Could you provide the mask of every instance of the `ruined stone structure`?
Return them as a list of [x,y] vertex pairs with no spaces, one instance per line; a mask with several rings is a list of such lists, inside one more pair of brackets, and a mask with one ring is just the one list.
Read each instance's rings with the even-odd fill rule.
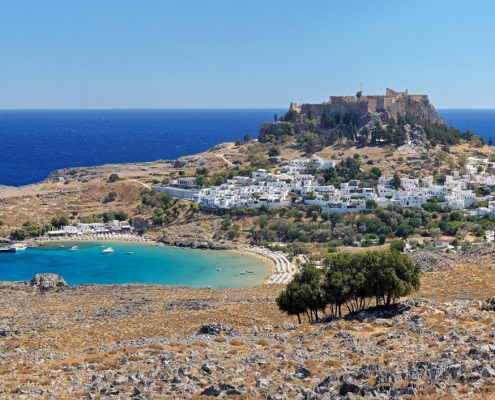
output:
[[404,92],[397,92],[387,87],[385,95],[337,96],[330,96],[329,101],[318,104],[305,103],[301,104],[291,103],[289,110],[295,113],[297,122],[303,122],[309,118],[318,121],[320,121],[323,114],[330,116],[338,115],[343,116],[347,114],[354,114],[360,118],[368,114],[379,113],[385,113],[390,117],[396,118],[400,115],[411,114],[431,122],[443,122],[429,101],[427,95],[410,95],[406,89]]

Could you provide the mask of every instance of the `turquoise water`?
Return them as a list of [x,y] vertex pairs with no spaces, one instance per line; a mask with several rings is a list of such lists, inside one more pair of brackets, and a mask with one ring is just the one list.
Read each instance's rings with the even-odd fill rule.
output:
[[[38,248],[16,253],[0,253],[0,280],[15,281],[31,279],[36,273],[54,273],[60,275],[71,285],[94,283],[99,284],[145,283],[154,284],[181,285],[196,287],[205,287],[210,286],[216,288],[252,286],[262,282],[268,273],[267,266],[258,258],[254,256],[222,251],[214,251],[160,247],[132,243],[78,242],[63,242],[64,248],[60,248],[60,243],[54,243]],[[109,254],[102,254],[102,245],[111,246],[116,252]],[[78,245],[79,249],[75,251],[69,250],[72,245]],[[249,274],[239,274],[246,269],[254,272]]]

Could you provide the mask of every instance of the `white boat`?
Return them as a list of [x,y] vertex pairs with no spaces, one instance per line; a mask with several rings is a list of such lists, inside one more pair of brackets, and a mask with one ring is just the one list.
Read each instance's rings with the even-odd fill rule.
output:
[[221,271],[222,269],[221,268],[217,268],[217,271]]
[[112,247],[108,247],[106,248],[101,252],[104,254],[113,253],[114,251]]
[[23,251],[27,249],[27,246],[23,245],[14,245],[9,248],[10,253],[11,252],[18,252]]
[[75,245],[71,247],[70,250],[71,251],[77,251],[78,250],[78,246],[76,245]]
[[128,251],[127,253],[126,251],[126,255],[131,255],[135,253],[132,251]]

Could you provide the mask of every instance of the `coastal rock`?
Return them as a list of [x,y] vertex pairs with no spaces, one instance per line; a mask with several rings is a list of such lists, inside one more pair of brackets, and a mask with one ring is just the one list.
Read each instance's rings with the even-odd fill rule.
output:
[[69,286],[64,279],[60,276],[56,274],[48,273],[42,274],[36,274],[28,283],[32,286],[36,287],[41,292],[58,290],[61,288]]

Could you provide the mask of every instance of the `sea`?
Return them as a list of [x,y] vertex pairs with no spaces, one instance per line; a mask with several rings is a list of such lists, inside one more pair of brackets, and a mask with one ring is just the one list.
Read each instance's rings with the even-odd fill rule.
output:
[[[0,110],[0,185],[17,186],[32,184],[44,179],[54,170],[71,167],[92,166],[108,163],[141,162],[162,159],[172,159],[206,150],[221,142],[239,140],[246,134],[256,138],[261,123],[274,120],[275,116],[283,115],[286,110],[282,108],[268,109],[165,109],[143,110]],[[495,137],[495,110],[485,110],[439,109],[439,113],[449,125],[475,132],[486,140],[490,137]]]
[[0,185],[19,186],[34,183],[44,179],[55,170],[68,167],[92,166],[110,163],[118,163],[152,161],[162,159],[172,159],[206,150],[221,142],[240,140],[246,133],[255,138],[261,122],[274,120],[275,114],[282,115],[284,109],[157,109],[147,110],[0,110]]
[[[205,150],[221,142],[240,140],[246,133],[256,138],[261,122],[272,121],[286,111],[281,109],[270,109],[91,110],[0,110],[0,185],[19,186],[35,183],[47,177],[52,171],[62,168],[99,165],[107,163],[142,162],[163,159],[173,159]],[[29,280],[35,273],[50,272],[59,274],[72,285],[91,283],[127,283],[131,282],[182,285],[197,287],[238,287],[254,285],[261,282],[268,272],[268,266],[255,257],[227,252],[208,252],[198,250],[157,247],[131,243],[107,243],[116,251],[110,254],[102,254],[102,243],[79,243],[78,251],[71,251],[68,243],[62,248],[57,245],[28,250],[18,253],[0,253],[0,280]],[[467,110],[439,109],[439,113],[446,121],[448,125],[475,132],[486,140],[495,136],[495,110]],[[248,270],[254,272],[249,274],[241,273]]]
[[[0,252],[0,281],[18,281],[31,279],[36,273],[54,273],[63,277],[69,285],[92,284],[116,284],[133,283],[179,285],[194,287],[224,288],[253,286],[262,282],[269,274],[269,266],[257,256],[226,251],[214,251],[155,246],[137,243],[121,242],[58,242],[37,248],[31,248],[16,253]],[[108,246],[112,247],[114,253],[101,253]],[[78,249],[74,251],[70,250],[73,245],[77,245]]]

